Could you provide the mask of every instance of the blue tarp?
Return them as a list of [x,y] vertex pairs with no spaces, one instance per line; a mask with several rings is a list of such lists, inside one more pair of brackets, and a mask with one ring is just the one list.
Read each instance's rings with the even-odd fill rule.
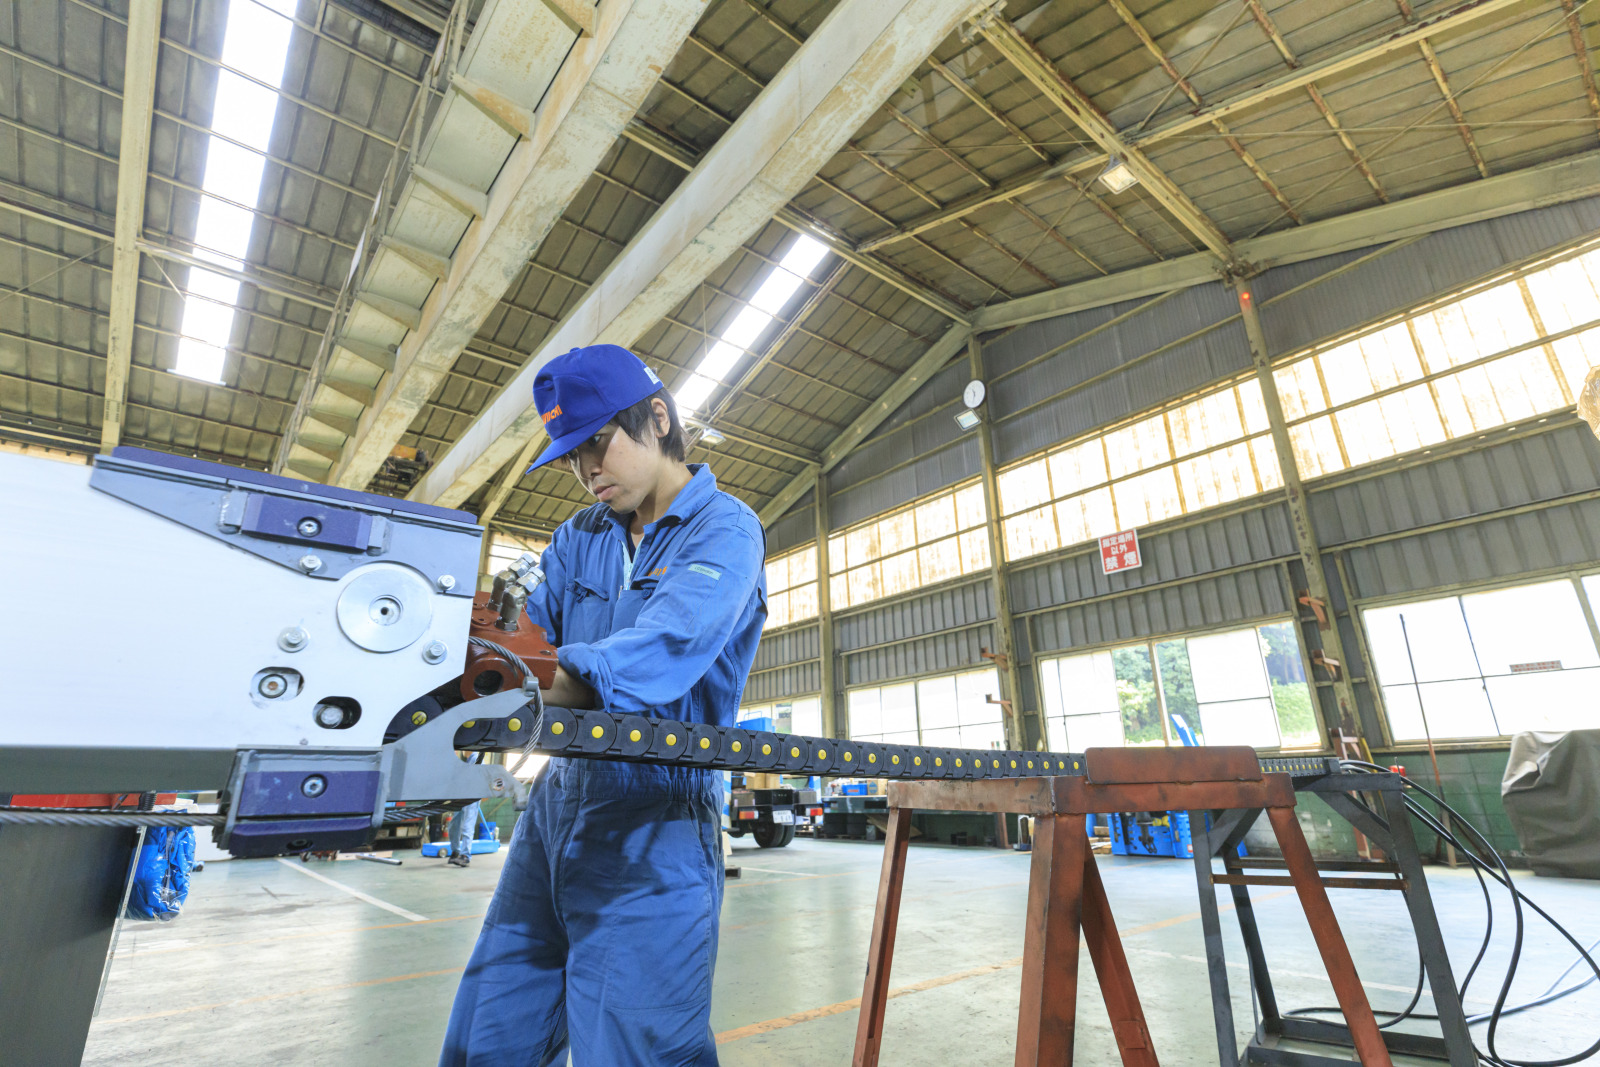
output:
[[127,918],[168,921],[177,916],[188,896],[190,875],[194,860],[195,841],[193,827],[157,827],[148,830],[138,858],[125,914]]

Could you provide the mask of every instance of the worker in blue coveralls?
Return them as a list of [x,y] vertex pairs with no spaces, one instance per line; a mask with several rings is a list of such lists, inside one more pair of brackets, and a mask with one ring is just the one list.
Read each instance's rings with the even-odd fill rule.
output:
[[[720,782],[712,769],[553,758],[534,781],[488,913],[458,990],[441,1057],[441,1067],[563,1064],[569,1048],[576,1067],[717,1064],[710,1005],[723,885]],[[720,490],[708,466],[685,463],[684,433],[672,398],[656,375],[624,347],[597,344],[555,357],[537,374],[532,391],[551,441],[533,467],[562,461],[597,502],[559,527],[541,558],[546,581],[528,601],[527,612],[558,648],[559,670],[545,701],[558,706],[591,707],[731,727],[765,619],[764,532],[751,508]]]

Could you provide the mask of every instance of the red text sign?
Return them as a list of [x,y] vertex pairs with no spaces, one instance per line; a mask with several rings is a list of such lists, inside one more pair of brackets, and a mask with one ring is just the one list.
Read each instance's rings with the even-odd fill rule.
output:
[[1099,542],[1103,573],[1107,575],[1122,571],[1135,569],[1143,566],[1138,544],[1136,531],[1130,530],[1100,537]]

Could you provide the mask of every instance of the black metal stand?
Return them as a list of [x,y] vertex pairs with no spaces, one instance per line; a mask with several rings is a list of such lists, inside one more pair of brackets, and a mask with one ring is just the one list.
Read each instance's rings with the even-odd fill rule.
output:
[[[1220,1061],[1223,1066],[1258,1064],[1291,1067],[1348,1067],[1349,1055],[1335,1057],[1283,1047],[1284,1039],[1353,1048],[1350,1031],[1343,1023],[1283,1015],[1279,1010],[1247,886],[1289,884],[1288,878],[1245,874],[1244,870],[1281,867],[1281,861],[1237,858],[1236,848],[1262,811],[1258,809],[1221,814],[1208,832],[1201,812],[1190,817]],[[1297,791],[1314,792],[1390,858],[1386,861],[1318,863],[1319,870],[1364,872],[1366,876],[1323,878],[1328,887],[1401,891],[1409,911],[1441,1031],[1440,1037],[1387,1031],[1381,1033],[1390,1052],[1433,1059],[1458,1067],[1476,1067],[1477,1062],[1403,797],[1403,784],[1399,775],[1333,774],[1321,778],[1296,780]],[[1241,1055],[1238,1048],[1214,885],[1229,885],[1247,953],[1251,983],[1261,1011],[1257,1029]],[[1350,794],[1361,792],[1375,796],[1381,810],[1376,812]],[[1213,858],[1224,858],[1225,874],[1213,871]]]
[[7,912],[0,924],[0,1034],[5,1042],[0,1061],[39,1067],[69,1067],[81,1062],[139,832],[130,827],[105,827],[0,825],[0,904]]

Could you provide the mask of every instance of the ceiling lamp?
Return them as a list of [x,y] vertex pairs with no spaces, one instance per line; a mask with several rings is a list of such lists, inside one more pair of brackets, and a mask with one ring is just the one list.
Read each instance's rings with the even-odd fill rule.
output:
[[1099,179],[1111,193],[1115,194],[1123,191],[1138,183],[1138,179],[1124,161],[1117,157],[1111,157],[1105,170],[1100,174]]

